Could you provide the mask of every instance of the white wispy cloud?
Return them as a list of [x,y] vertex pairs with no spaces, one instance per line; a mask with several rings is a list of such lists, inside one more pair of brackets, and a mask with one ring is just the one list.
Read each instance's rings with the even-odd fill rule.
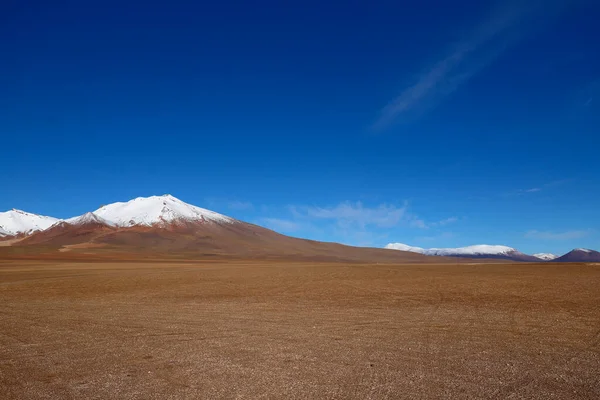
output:
[[254,206],[251,202],[239,201],[230,201],[228,204],[228,208],[236,210],[249,210],[254,208]]
[[397,204],[384,203],[373,205],[367,205],[360,201],[345,201],[333,205],[319,206],[291,205],[287,207],[287,215],[279,213],[276,218],[262,218],[255,220],[257,224],[265,226],[276,231],[309,237],[319,240],[332,240],[348,244],[362,246],[379,246],[388,239],[388,235],[395,229],[413,229],[421,232],[433,228],[452,223],[459,220],[455,217],[449,217],[437,222],[428,222],[410,210],[408,202]]
[[584,107],[588,109],[593,105],[594,98],[600,96],[600,78],[587,84],[578,96]]
[[[598,115],[598,107],[600,95],[600,83],[599,74],[594,79],[574,89],[572,93],[567,100],[569,104],[567,111],[569,111],[567,115],[572,123],[578,123],[587,121],[589,117],[594,118]],[[586,58],[583,62],[587,62]]]
[[414,227],[422,229],[428,229],[429,227],[429,225],[423,220],[417,217],[411,217],[413,218],[409,218],[409,223],[411,227]]
[[516,196],[524,196],[529,194],[541,192],[550,189],[563,185],[569,182],[569,179],[560,179],[562,180],[557,180],[538,186],[527,189],[519,189],[505,194],[503,195],[509,197]]
[[204,199],[205,206],[210,207],[222,209],[225,208],[232,210],[250,210],[254,209],[254,204],[248,201],[236,200],[229,199],[225,198],[213,197],[208,197]]
[[588,236],[592,233],[592,230],[573,230],[561,232],[531,230],[526,233],[524,237],[532,239],[551,240],[566,240],[579,239]]
[[492,62],[523,35],[525,21],[532,16],[538,17],[535,22],[539,25],[541,21],[541,15],[547,16],[550,10],[549,3],[560,3],[556,0],[544,2],[540,1],[514,1],[502,2],[502,7],[491,11],[489,17],[479,23],[468,37],[452,46],[450,51],[443,56],[433,65],[421,72],[418,79],[406,88],[395,98],[382,109],[378,118],[373,125],[373,129],[382,129],[405,117],[413,117],[418,115],[437,104]]
[[384,204],[374,207],[369,207],[365,206],[360,202],[344,202],[332,207],[310,207],[306,208],[306,216],[317,219],[335,220],[341,226],[349,226],[354,225],[364,229],[367,226],[374,226],[382,228],[397,226],[404,218],[412,220],[412,215],[408,215],[408,207],[406,203],[400,207],[392,205]]
[[437,235],[427,236],[416,237],[416,241],[437,242],[441,242],[441,243],[439,247],[448,247],[443,243],[446,241],[450,239],[456,238],[456,234],[452,232],[443,232]]
[[295,232],[301,229],[301,224],[295,221],[286,219],[274,218],[263,218],[256,222],[260,225],[262,225],[273,230],[281,232]]
[[410,210],[407,202],[402,203],[402,205],[396,205],[384,203],[374,206],[367,206],[359,201],[356,202],[346,201],[333,206],[325,207],[309,207],[291,206],[290,210],[295,219],[307,219],[315,221],[322,220],[328,220],[333,222],[339,227],[346,229],[352,229],[363,230],[368,227],[385,229],[400,226],[424,229],[446,225],[458,221],[457,217],[451,217],[435,222],[428,222]]
[[444,219],[433,224],[435,226],[443,226],[457,222],[459,220],[458,217],[451,217]]

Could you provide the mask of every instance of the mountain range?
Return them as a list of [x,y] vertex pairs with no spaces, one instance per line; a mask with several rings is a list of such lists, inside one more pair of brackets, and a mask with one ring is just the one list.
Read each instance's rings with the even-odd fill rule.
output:
[[568,262],[600,262],[600,253],[594,250],[582,249],[576,249],[562,256],[558,256],[550,253],[540,253],[529,255],[521,252],[514,248],[500,245],[478,245],[456,248],[432,248],[428,249],[411,246],[401,243],[390,243],[384,247],[390,249],[404,251],[433,256],[460,257],[494,259],[503,259],[517,261],[536,262],[545,261]]
[[359,247],[289,237],[260,226],[248,223],[186,203],[170,195],[137,198],[126,202],[113,203],[76,217],[63,219],[33,214],[14,209],[0,214],[0,248],[3,254],[53,253],[92,254],[122,254],[129,253],[158,254],[182,257],[213,256],[287,258],[318,260],[339,260],[369,262],[438,262],[449,261],[448,256],[475,259],[499,259],[534,262],[548,261],[583,262],[600,262],[600,252],[584,249],[576,249],[561,257],[546,253],[528,255],[508,246],[490,245],[480,245],[457,248],[439,248],[425,249],[398,243],[389,243],[384,249]]
[[290,237],[256,225],[237,220],[227,216],[186,203],[170,195],[137,198],[127,202],[113,203],[79,216],[62,220],[54,218],[38,216],[17,210],[0,213],[0,227],[3,231],[3,236],[0,240],[0,255],[67,257],[91,255],[102,257],[129,257],[132,253],[135,257],[160,258],[165,257],[186,259],[215,257],[307,260],[314,261],[396,262],[447,262],[444,258],[433,259],[416,253],[394,252],[379,248],[362,248]]
[[543,259],[522,253],[515,249],[510,247],[498,245],[476,245],[458,248],[436,248],[426,249],[418,247],[409,246],[401,243],[390,243],[384,247],[390,249],[413,252],[426,255],[448,256],[453,257],[487,258],[507,259],[517,261],[525,261],[538,262]]

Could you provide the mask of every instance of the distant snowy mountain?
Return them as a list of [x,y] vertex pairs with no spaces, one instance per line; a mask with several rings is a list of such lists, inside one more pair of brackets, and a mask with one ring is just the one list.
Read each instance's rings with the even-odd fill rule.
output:
[[436,248],[424,249],[419,247],[415,247],[400,243],[390,243],[384,247],[390,249],[413,252],[426,255],[439,256],[464,257],[475,258],[492,258],[507,259],[519,261],[539,261],[538,258],[522,253],[515,249],[507,246],[497,245],[478,245],[456,248]]
[[517,250],[511,247],[496,245],[478,245],[456,248],[434,248],[426,249],[418,247],[409,246],[401,243],[391,243],[385,246],[385,248],[390,249],[414,252],[429,255],[499,255],[517,252]]
[[127,202],[118,202],[104,206],[93,212],[94,215],[119,227],[144,226],[149,226],[165,224],[181,221],[185,221],[223,223],[232,223],[236,221],[231,218],[212,211],[191,205],[180,200],[170,195],[164,195],[162,196],[140,197]]
[[16,209],[5,212],[0,212],[0,235],[7,236],[11,236],[23,234],[29,234],[36,231],[40,231],[46,229],[58,221],[56,218],[29,213]]
[[419,247],[410,246],[402,243],[390,243],[384,247],[387,249],[390,249],[404,251],[412,252],[422,254],[426,254],[427,250],[423,248]]
[[533,256],[545,261],[548,261],[553,260],[559,257],[557,255],[549,253],[535,253],[537,254],[533,254]]
[[568,253],[564,255],[551,261],[560,262],[600,262],[600,252],[588,249],[578,248],[580,249],[575,249]]

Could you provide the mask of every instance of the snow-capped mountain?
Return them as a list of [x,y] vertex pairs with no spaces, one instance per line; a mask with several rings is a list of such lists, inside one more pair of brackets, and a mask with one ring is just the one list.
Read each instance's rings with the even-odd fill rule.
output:
[[120,202],[103,206],[94,212],[88,212],[80,216],[58,221],[47,229],[28,236],[19,242],[24,245],[35,244],[58,245],[68,245],[86,242],[106,242],[123,244],[127,243],[142,247],[146,246],[150,248],[161,240],[167,245],[180,241],[184,242],[182,235],[188,234],[193,236],[197,234],[203,237],[220,234],[218,230],[227,226],[237,226],[238,231],[242,223],[226,216],[188,204],[170,195],[146,197],[140,197],[127,202]]
[[46,229],[58,221],[56,218],[29,213],[21,210],[14,209],[6,212],[0,212],[0,235],[7,236],[11,236],[25,234],[29,234],[36,231],[40,231]]
[[401,243],[390,243],[384,247],[387,249],[390,249],[404,251],[424,254],[428,251],[426,249],[419,247],[411,246]]
[[548,261],[553,260],[559,257],[557,255],[549,253],[535,253],[537,254],[533,254],[533,256],[545,261]]
[[188,204],[170,195],[141,197],[126,202],[118,202],[103,206],[96,211],[63,220],[52,217],[38,215],[15,209],[0,213],[0,237],[20,235],[27,235],[39,231],[43,231],[57,224],[81,225],[92,223],[121,227],[167,225],[171,223],[185,222],[216,223],[232,223],[237,221],[218,213]]
[[588,249],[579,248],[573,250],[566,254],[551,261],[562,262],[600,262],[600,252]]
[[81,225],[88,224],[92,223],[103,224],[110,226],[115,226],[115,223],[112,222],[98,216],[92,212],[88,212],[80,216],[71,218],[64,220],[64,222],[70,225]]
[[389,249],[413,252],[426,255],[437,256],[465,257],[472,258],[493,258],[508,259],[520,261],[540,261],[537,258],[520,252],[513,248],[507,246],[497,245],[475,245],[457,248],[434,248],[426,249],[418,247],[409,246],[401,243],[390,243],[384,247]]
[[426,249],[418,247],[409,246],[401,243],[390,243],[384,247],[390,249],[414,252],[429,255],[496,255],[509,254],[518,251],[515,249],[510,247],[498,245],[478,245],[456,248],[434,248]]
[[221,223],[231,223],[236,221],[231,218],[215,212],[191,205],[180,200],[170,195],[164,195],[162,196],[140,197],[127,202],[119,202],[104,206],[93,212],[93,215],[120,227],[143,226],[149,226],[165,224],[181,221],[212,222]]

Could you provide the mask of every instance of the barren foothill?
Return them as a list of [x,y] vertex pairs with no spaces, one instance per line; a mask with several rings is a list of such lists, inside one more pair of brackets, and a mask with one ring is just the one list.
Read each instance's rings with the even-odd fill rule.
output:
[[0,399],[235,399],[423,399],[427,398],[546,399],[600,399],[600,266],[580,264],[366,264],[323,263],[284,261],[225,261],[103,262],[32,260],[0,260]]

